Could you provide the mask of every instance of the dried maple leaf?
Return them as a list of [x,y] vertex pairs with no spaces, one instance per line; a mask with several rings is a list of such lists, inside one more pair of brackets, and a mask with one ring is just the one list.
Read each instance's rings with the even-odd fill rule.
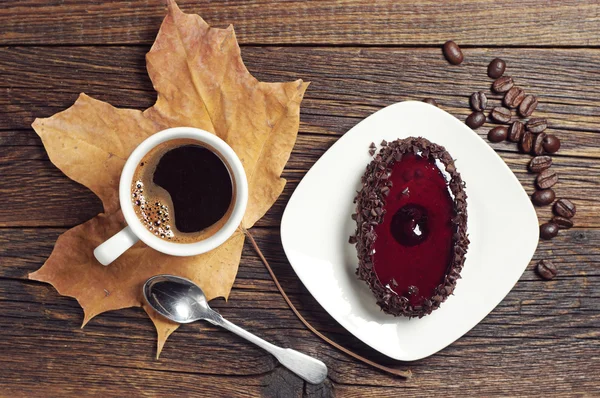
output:
[[[50,257],[39,270],[29,275],[31,279],[51,283],[60,294],[76,298],[84,311],[84,325],[93,317],[105,311],[143,305],[141,286],[149,276],[164,273],[177,274],[193,280],[200,285],[209,299],[221,296],[227,298],[236,276],[244,240],[243,230],[253,226],[273,204],[283,190],[286,181],[280,177],[295,142],[299,124],[299,106],[308,85],[301,80],[285,83],[263,83],[251,76],[242,61],[239,47],[232,27],[225,29],[211,28],[200,16],[183,13],[173,1],[168,1],[168,11],[154,44],[147,56],[147,69],[158,95],[156,103],[144,112],[118,108],[81,94],[72,107],[49,118],[35,120],[33,127],[41,138],[52,162],[70,178],[90,188],[103,201],[104,213],[60,235]],[[119,207],[118,188],[120,172],[128,156],[141,141],[160,130],[176,126],[189,126],[201,128],[219,136],[233,148],[243,163],[249,183],[249,203],[240,228],[227,242],[209,253],[191,257],[173,257],[158,252],[139,242],[108,267],[101,266],[92,255],[94,248],[125,226]],[[158,330],[158,356],[168,336],[178,327],[144,307]]]

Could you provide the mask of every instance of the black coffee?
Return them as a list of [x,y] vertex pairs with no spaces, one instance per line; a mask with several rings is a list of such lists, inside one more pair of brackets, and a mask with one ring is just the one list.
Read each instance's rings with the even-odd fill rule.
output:
[[138,217],[151,232],[162,238],[187,243],[204,239],[218,231],[227,220],[232,210],[234,192],[234,188],[228,167],[215,152],[193,140],[181,139],[166,142],[156,147],[145,156],[136,169],[132,189],[132,199]]

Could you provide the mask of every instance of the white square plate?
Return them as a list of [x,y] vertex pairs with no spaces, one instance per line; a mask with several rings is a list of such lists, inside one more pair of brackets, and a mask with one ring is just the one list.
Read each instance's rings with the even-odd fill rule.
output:
[[[443,110],[421,102],[407,101],[388,106],[363,120],[344,135],[317,161],[300,183],[289,201],[282,220],[281,235],[284,250],[296,273],[312,295],[342,326],[371,347],[394,359],[409,361],[424,358],[446,347],[471,329],[499,304],[522,275],[537,247],[539,231],[537,216],[528,196],[511,170],[487,143],[463,123]],[[381,312],[368,286],[354,275],[358,262],[354,246],[348,243],[348,237],[354,233],[356,223],[350,219],[355,207],[353,200],[360,185],[360,178],[371,159],[368,153],[370,142],[391,141],[409,136],[421,136],[444,146],[453,157],[466,185],[468,200],[468,231],[471,242],[466,257],[466,262],[453,295],[430,315],[420,319],[396,317]]]

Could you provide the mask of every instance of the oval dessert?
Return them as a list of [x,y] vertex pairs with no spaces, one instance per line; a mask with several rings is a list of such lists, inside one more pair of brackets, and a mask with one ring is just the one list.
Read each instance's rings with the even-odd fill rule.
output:
[[356,235],[350,239],[356,243],[359,262],[357,276],[369,285],[383,311],[396,316],[420,317],[432,313],[453,292],[463,266],[469,242],[466,231],[467,225],[466,195],[463,182],[449,153],[441,146],[422,138],[409,137],[389,143],[381,142],[382,148],[367,167],[362,179],[362,187],[355,198],[356,212],[353,216],[357,224]]

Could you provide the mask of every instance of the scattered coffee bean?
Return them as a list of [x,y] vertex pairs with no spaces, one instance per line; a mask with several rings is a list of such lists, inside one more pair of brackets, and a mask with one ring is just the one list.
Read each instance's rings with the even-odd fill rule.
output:
[[514,86],[508,90],[505,95],[503,100],[505,105],[510,108],[517,108],[522,102],[526,95],[524,91],[518,87]]
[[573,227],[573,222],[571,219],[559,216],[554,216],[551,221],[557,225],[559,229],[569,229]]
[[523,123],[519,121],[516,121],[512,123],[508,129],[508,137],[510,141],[515,142],[519,142],[521,139],[525,131],[525,128]]
[[489,63],[487,73],[490,78],[496,79],[502,76],[505,70],[506,66],[506,65],[505,61],[499,58],[495,58]]
[[482,111],[486,109],[487,105],[487,98],[485,94],[486,93],[479,91],[481,92],[476,92],[471,95],[470,100],[470,104],[473,110],[476,111]]
[[556,152],[560,149],[560,145],[561,145],[560,141],[555,135],[549,134],[548,133],[543,140],[543,148],[546,152],[551,153],[551,154]]
[[548,126],[547,120],[543,118],[531,118],[526,124],[527,129],[533,133],[537,134],[543,132]]
[[526,130],[525,130],[521,138],[520,143],[520,148],[523,153],[530,153],[532,149],[533,143],[533,134]]
[[455,42],[450,40],[446,42],[443,46],[443,53],[448,62],[454,65],[462,64],[464,57],[460,48]]
[[546,280],[550,280],[554,278],[557,274],[557,270],[555,266],[548,260],[540,260],[536,266],[536,270],[539,276]]
[[432,98],[426,98],[421,101],[430,104],[437,107],[438,105],[436,100]]
[[552,222],[547,222],[549,223],[542,224],[540,227],[540,237],[545,240],[549,240],[557,236],[557,235],[559,231],[558,225]]
[[531,95],[527,95],[523,100],[519,106],[518,111],[519,109],[519,114],[524,117],[528,117],[532,115],[538,104],[537,99],[535,96]]
[[560,199],[555,202],[553,209],[555,214],[562,217],[567,218],[573,218],[576,213],[576,206],[570,200],[566,199]]
[[542,132],[542,133],[537,134],[534,141],[533,148],[533,154],[537,156],[542,155],[544,152],[544,148],[543,144],[546,137],[546,134]]
[[506,139],[508,135],[508,128],[505,126],[498,126],[491,129],[488,133],[488,140],[495,143],[500,142],[506,140]]
[[552,158],[549,156],[537,156],[532,159],[529,164],[529,169],[531,172],[538,173],[548,168],[552,165]]
[[551,167],[539,173],[536,179],[536,183],[539,188],[544,189],[550,188],[555,185],[558,181],[558,175]]
[[544,189],[542,190],[536,190],[532,196],[532,202],[537,206],[545,206],[550,204],[554,201],[555,197],[555,192],[551,189]]
[[502,93],[506,92],[512,88],[514,84],[512,77],[508,76],[502,76],[493,82],[492,87],[493,91],[497,92],[498,93]]
[[482,126],[485,122],[486,118],[484,113],[480,111],[476,111],[469,115],[465,121],[466,125],[470,127],[471,129],[475,129]]
[[501,123],[505,123],[506,124],[510,123],[512,115],[510,109],[503,107],[496,107],[494,108],[493,108],[490,114],[493,119]]

